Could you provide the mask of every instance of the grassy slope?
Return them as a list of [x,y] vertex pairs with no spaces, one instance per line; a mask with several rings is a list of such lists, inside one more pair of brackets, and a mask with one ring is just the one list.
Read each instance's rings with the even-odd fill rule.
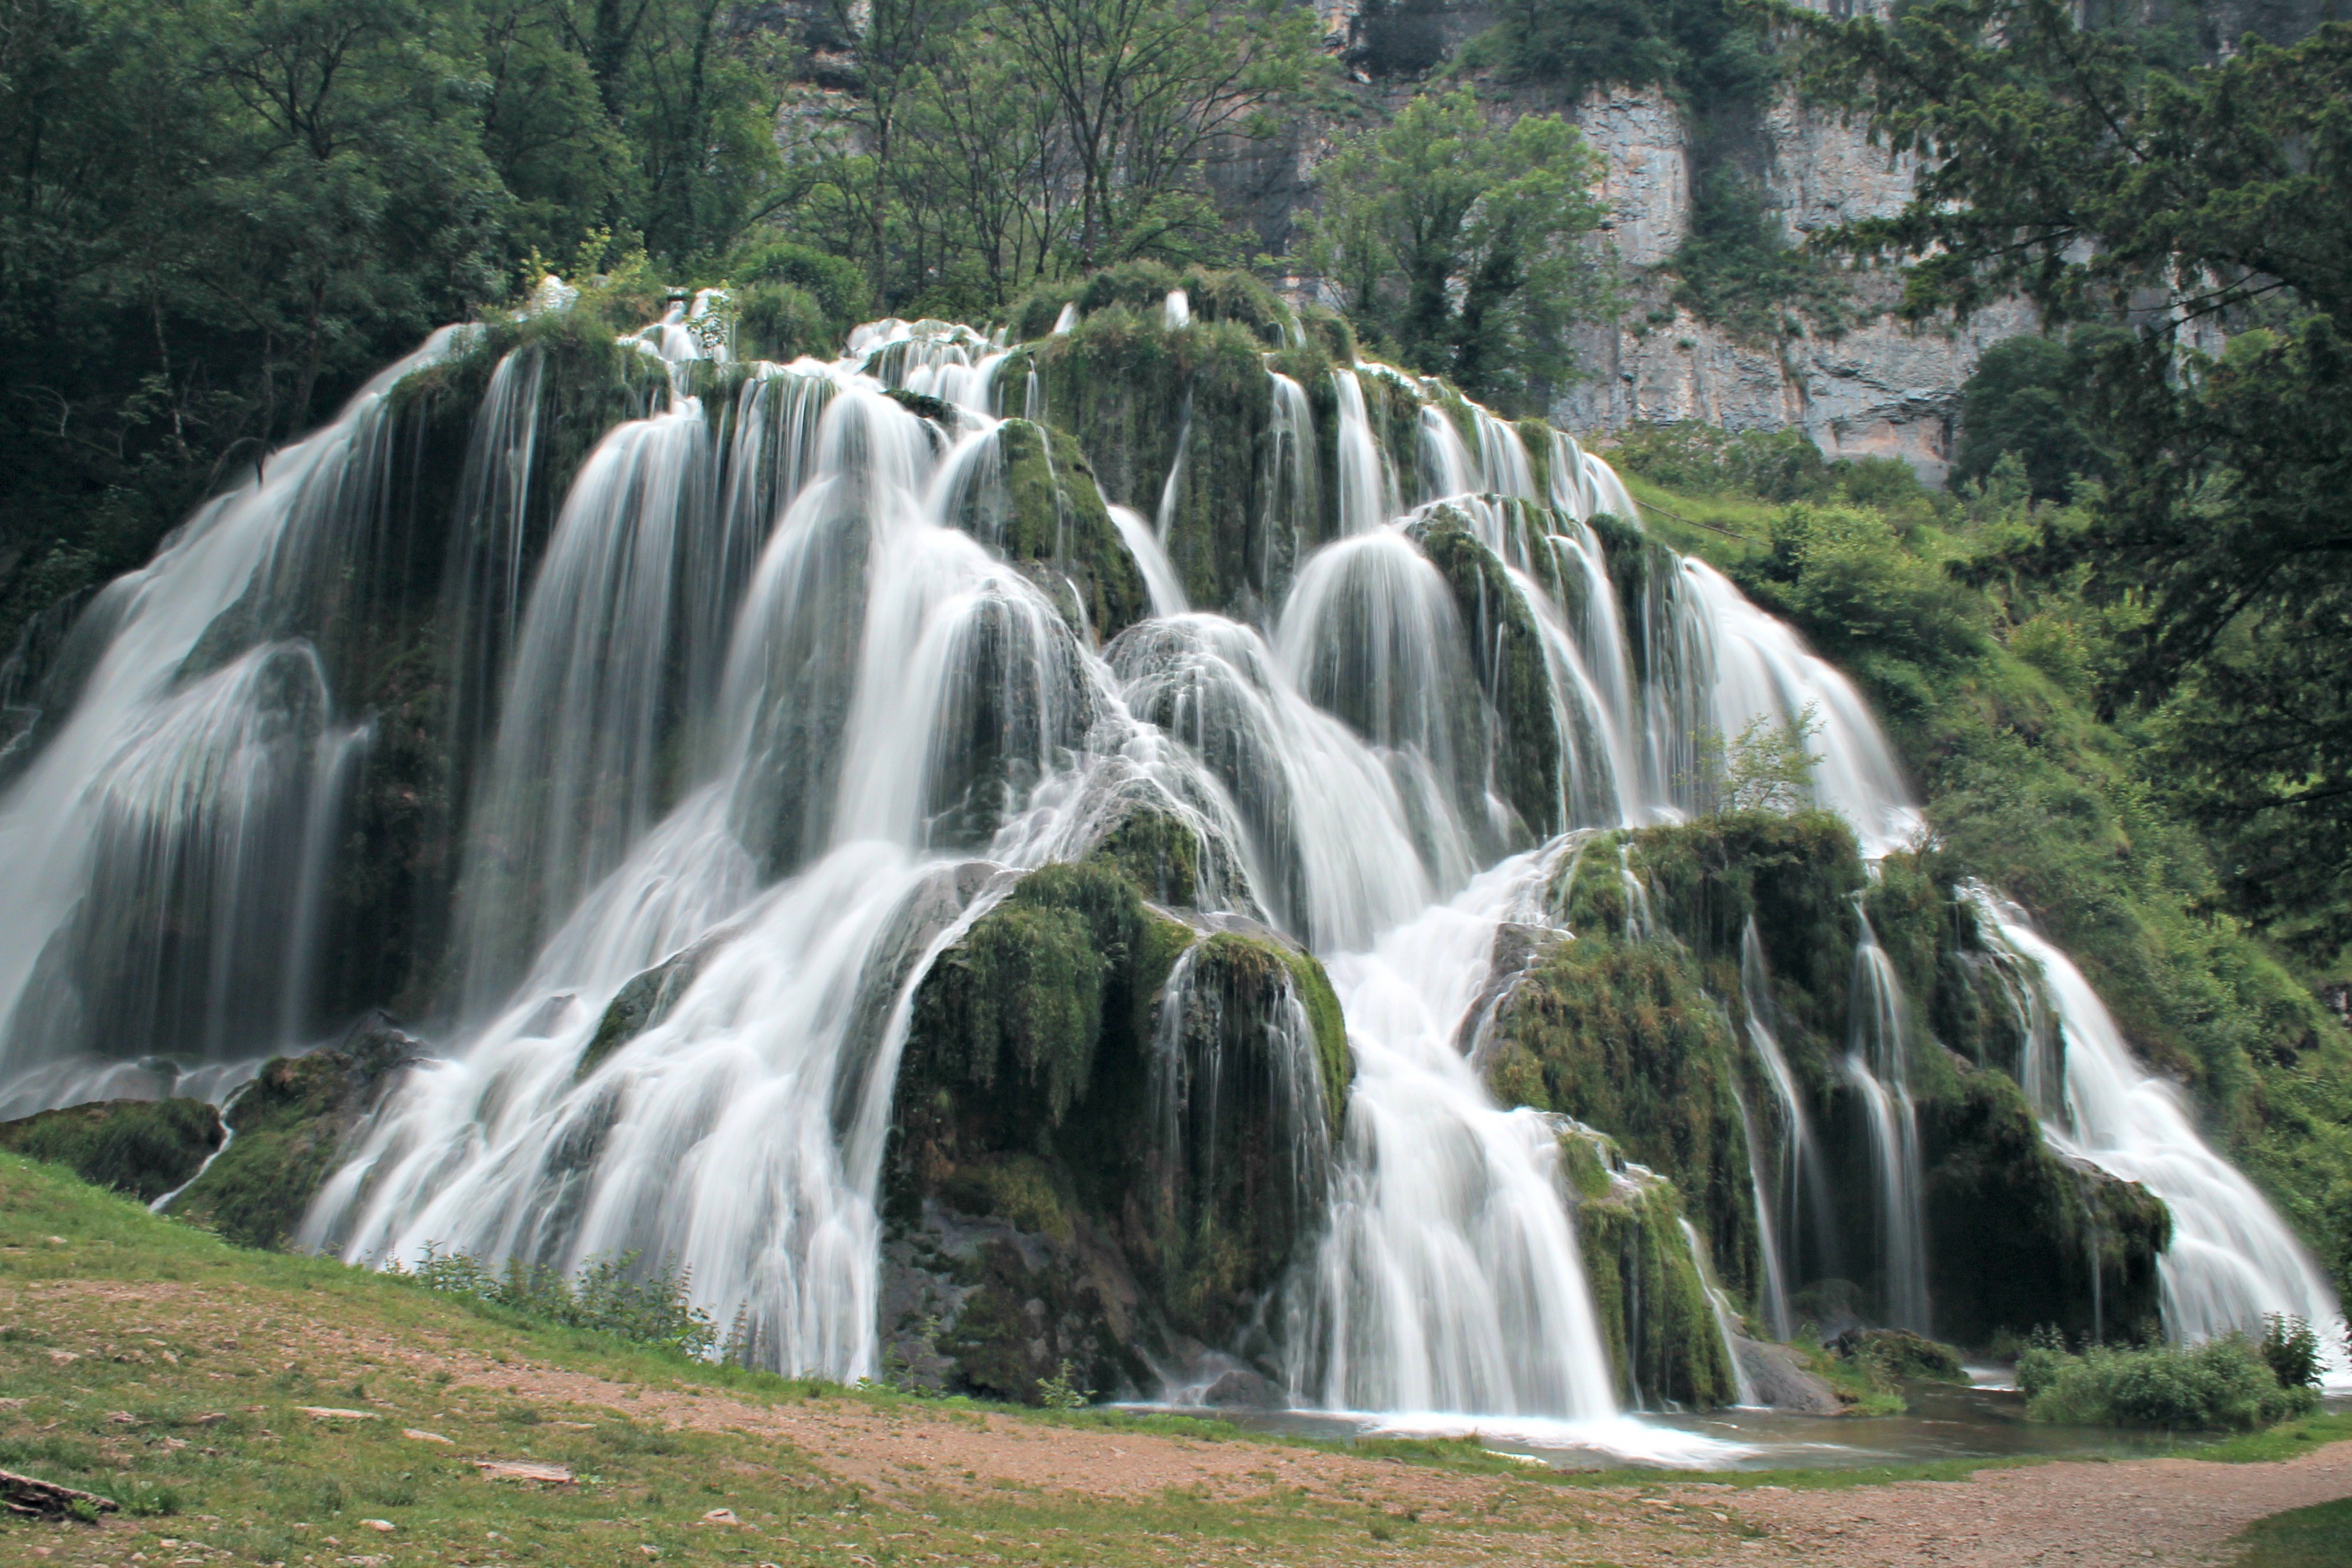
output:
[[2234,1560],[2234,1568],[2339,1568],[2352,1562],[2352,1500],[2346,1500],[2276,1515],[2257,1523],[2237,1538],[2245,1552]]
[[[1050,1426],[1097,1433],[1106,1449],[1182,1436],[1242,1450],[1249,1476],[1326,1445],[1256,1440],[1213,1424],[1091,1412],[1057,1415],[951,1406],[712,1367],[580,1332],[549,1330],[327,1260],[238,1249],[35,1163],[0,1153],[0,1467],[99,1492],[126,1505],[101,1531],[0,1520],[0,1563],[37,1544],[88,1561],[164,1560],[201,1541],[215,1561],[511,1563],[990,1561],[1125,1565],[1271,1552],[1291,1562],[1462,1562],[1504,1549],[1538,1553],[1586,1531],[1583,1552],[1632,1546],[1594,1507],[1643,1516],[1635,1503],[1687,1476],[1531,1471],[1464,1443],[1366,1444],[1354,1452],[1409,1467],[1363,1466],[1325,1492],[1269,1484],[1241,1497],[1196,1484],[1115,1500],[1006,1483],[933,1489],[925,1470],[941,1457],[918,1436],[891,1457],[900,1489],[882,1496],[823,1471],[824,1441],[803,1448],[740,1428],[681,1431],[661,1415],[706,1397],[814,1418],[987,1422],[1015,1448]],[[1958,1480],[1989,1466],[1961,1463],[1726,1476],[1734,1485],[1838,1489],[1904,1479]],[[2274,1460],[2352,1435],[2352,1416],[2326,1416],[2189,1452],[2209,1458]],[[481,1456],[567,1463],[587,1484],[542,1489],[480,1479],[468,1461]],[[580,1375],[578,1398],[520,1400],[478,1375],[511,1367],[551,1380]],[[378,1419],[315,1421],[299,1405],[366,1408]],[[711,1508],[731,1509],[746,1529],[698,1525]],[[409,1426],[447,1436],[447,1447],[404,1438]]]
[[[1219,1424],[1100,1411],[1051,1414],[921,1401],[707,1365],[576,1331],[535,1328],[501,1313],[324,1259],[239,1249],[47,1167],[0,1152],[0,1467],[117,1499],[125,1508],[100,1531],[0,1519],[0,1563],[37,1542],[119,1561],[192,1539],[243,1561],[279,1564],[310,1561],[629,1563],[998,1562],[1146,1564],[1215,1552],[1279,1552],[1291,1561],[1447,1561],[1482,1552],[1461,1532],[1534,1542],[1576,1525],[1569,1480],[1452,1441],[1363,1445],[1356,1452],[1488,1495],[1475,1519],[1420,1521],[1410,1500],[1286,1488],[1270,1480],[1282,1456],[1328,1455],[1331,1445],[1254,1439]],[[797,1415],[987,1422],[1013,1446],[1048,1426],[1097,1431],[1105,1445],[1179,1437],[1240,1448],[1269,1482],[1242,1500],[1197,1485],[1112,1500],[1012,1484],[925,1490],[926,1444],[907,1440],[897,1494],[885,1498],[826,1474],[805,1451],[740,1430],[688,1431],[625,1408],[632,1401],[712,1396]],[[610,1402],[520,1402],[475,1380],[482,1365],[599,1379]],[[482,1480],[468,1461],[483,1457],[567,1463],[586,1485],[542,1489]],[[314,1420],[301,1405],[368,1409],[373,1421]],[[747,1530],[699,1525],[712,1508],[731,1509]],[[404,1437],[410,1426],[451,1438],[446,1447]]]

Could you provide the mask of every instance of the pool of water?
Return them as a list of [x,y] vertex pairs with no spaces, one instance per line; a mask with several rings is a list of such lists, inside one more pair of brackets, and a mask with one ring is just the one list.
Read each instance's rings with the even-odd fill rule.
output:
[[[1586,1470],[1633,1467],[1742,1472],[1799,1468],[1843,1468],[2025,1457],[2109,1458],[2181,1451],[2218,1440],[2218,1436],[2057,1426],[2026,1421],[2023,1398],[1990,1369],[1971,1369],[1975,1386],[1915,1383],[1905,1387],[1909,1411],[1895,1416],[1817,1416],[1742,1408],[1696,1413],[1638,1413],[1604,1422],[1570,1423],[1536,1418],[1301,1411],[1241,1413],[1226,1410],[1194,1412],[1255,1430],[1348,1441],[1367,1437],[1476,1437],[1488,1450],[1557,1468]],[[2352,1399],[2329,1398],[2331,1410],[2352,1410]]]

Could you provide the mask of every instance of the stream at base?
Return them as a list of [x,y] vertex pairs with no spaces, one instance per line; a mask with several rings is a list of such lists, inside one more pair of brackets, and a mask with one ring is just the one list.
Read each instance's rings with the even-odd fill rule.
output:
[[[1130,1407],[1224,1422],[1246,1431],[1338,1441],[1475,1437],[1488,1452],[1563,1470],[1661,1469],[1744,1474],[1792,1470],[1851,1470],[1958,1461],[2041,1458],[2113,1459],[2162,1456],[2211,1447],[2230,1434],[2173,1433],[2029,1422],[2022,1396],[2005,1385],[2005,1369],[1970,1368],[1975,1385],[1911,1383],[1903,1391],[1911,1409],[1899,1416],[1811,1415],[1747,1407],[1699,1413],[1647,1413],[1588,1423],[1297,1410],[1257,1412],[1183,1409],[1161,1405]],[[2322,1402],[2326,1414],[2352,1414],[2352,1397],[2331,1395]]]

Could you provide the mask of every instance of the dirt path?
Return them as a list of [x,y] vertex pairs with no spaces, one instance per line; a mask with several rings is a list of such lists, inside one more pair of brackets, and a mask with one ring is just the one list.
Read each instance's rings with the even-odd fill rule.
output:
[[[1478,1475],[1244,1439],[1208,1440],[1077,1427],[922,1405],[880,1405],[848,1397],[769,1404],[677,1384],[621,1382],[553,1366],[503,1360],[431,1332],[408,1337],[301,1316],[287,1298],[196,1286],[62,1281],[32,1289],[78,1319],[91,1307],[229,1348],[247,1358],[332,1367],[370,1363],[446,1382],[423,1407],[407,1399],[384,1413],[428,1426],[436,1414],[481,1415],[488,1402],[526,1402],[557,1417],[612,1414],[640,1423],[740,1433],[788,1447],[811,1464],[888,1502],[1015,1488],[1111,1500],[1153,1498],[1172,1487],[1237,1502],[1278,1489],[1357,1504],[1436,1527],[1411,1560],[1602,1565],[1817,1563],[1831,1568],[1937,1564],[1970,1568],[2124,1568],[2221,1562],[2221,1544],[2254,1519],[2352,1494],[2352,1443],[2339,1443],[2283,1463],[2232,1465],[2171,1459],[2051,1464],[1982,1472],[1962,1482],[1912,1482],[1796,1490],[1701,1482],[1556,1487],[1519,1476]],[[1503,1515],[1517,1528],[1487,1531]]]

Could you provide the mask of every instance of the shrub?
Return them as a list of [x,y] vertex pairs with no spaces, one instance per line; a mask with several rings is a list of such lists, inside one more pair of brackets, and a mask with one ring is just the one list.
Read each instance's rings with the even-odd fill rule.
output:
[[2318,1338],[2308,1321],[2303,1318],[2273,1313],[2264,1317],[2261,1334],[2256,1343],[2263,1358],[2283,1388],[2318,1388],[2322,1384],[2322,1374]]
[[2157,1345],[2141,1348],[2087,1347],[2081,1354],[2070,1354],[2042,1338],[2020,1358],[2017,1379],[2031,1419],[2059,1424],[2111,1426],[2158,1429],[2253,1429],[2316,1409],[2317,1395],[2306,1385],[2284,1386],[2258,1344],[2235,1332],[2193,1347]]
[[510,1258],[502,1268],[461,1253],[443,1253],[429,1246],[424,1258],[412,1268],[395,1263],[391,1271],[415,1279],[431,1290],[478,1299],[543,1323],[609,1334],[628,1341],[707,1358],[718,1348],[719,1333],[709,1316],[690,1302],[690,1278],[686,1272],[641,1271],[637,1253],[589,1260],[576,1274]]

